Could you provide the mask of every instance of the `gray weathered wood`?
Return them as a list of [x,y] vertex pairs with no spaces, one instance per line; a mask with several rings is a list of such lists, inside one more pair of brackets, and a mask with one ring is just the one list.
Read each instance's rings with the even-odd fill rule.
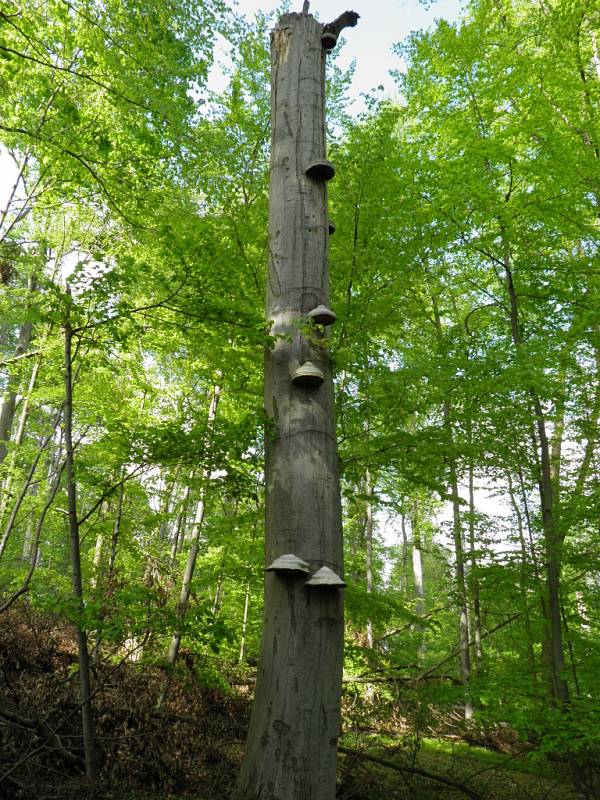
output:
[[[327,183],[304,174],[309,164],[325,159],[324,108],[324,76],[326,52],[320,42],[324,27],[309,14],[284,14],[272,33],[271,47],[272,85],[272,142],[269,213],[269,255],[266,312],[274,342],[265,358],[266,455],[266,565],[285,554],[293,554],[309,564],[309,572],[267,572],[265,578],[265,610],[261,657],[247,747],[237,790],[239,800],[334,800],[337,744],[340,729],[340,703],[343,643],[343,589],[309,585],[306,580],[324,565],[342,577],[342,525],[335,431],[332,372],[325,343],[327,330],[312,326],[307,314],[320,304],[329,307]],[[297,369],[309,360],[324,374],[321,386],[295,385],[291,380]]]

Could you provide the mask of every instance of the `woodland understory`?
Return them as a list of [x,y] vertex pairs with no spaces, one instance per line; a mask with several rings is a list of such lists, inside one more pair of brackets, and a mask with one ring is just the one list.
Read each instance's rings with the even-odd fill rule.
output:
[[[265,322],[270,122],[269,35],[278,15],[244,19],[222,0],[8,0],[0,5],[0,162],[9,178],[0,198],[0,798],[222,799],[233,792],[245,745],[261,636],[264,575],[264,447],[270,424],[263,407],[263,354],[277,345]],[[333,371],[344,533],[345,656],[337,780],[338,798],[472,798],[542,800],[600,797],[600,253],[600,4],[595,0],[470,0],[456,25],[442,20],[397,45],[396,99],[374,89],[358,116],[347,98],[353,75],[336,66],[338,47],[327,56],[327,155],[337,170],[329,189],[331,306],[337,318],[325,346]],[[216,93],[209,78],[217,40],[232,46],[227,88]],[[309,319],[298,324],[307,342],[319,338]]]
[[[25,603],[5,615],[0,632],[3,683],[2,702],[2,768],[6,777],[2,797],[66,800],[83,796],[105,800],[173,798],[208,800],[227,797],[234,787],[247,732],[252,676],[252,670],[219,663],[231,682],[207,685],[201,658],[186,649],[171,688],[168,704],[160,712],[155,706],[162,679],[161,665],[123,660],[98,664],[93,673],[97,691],[94,698],[98,771],[94,778],[84,777],[76,678],[77,646],[71,625],[55,617],[37,614]],[[460,710],[451,702],[440,702],[439,693],[401,683],[377,687],[370,698],[346,683],[343,696],[343,735],[340,741],[337,796],[346,800],[365,798],[520,798],[534,800],[576,797],[570,786],[568,763],[561,755],[539,756],[536,743],[520,741],[515,731],[505,724],[491,727],[465,726]]]

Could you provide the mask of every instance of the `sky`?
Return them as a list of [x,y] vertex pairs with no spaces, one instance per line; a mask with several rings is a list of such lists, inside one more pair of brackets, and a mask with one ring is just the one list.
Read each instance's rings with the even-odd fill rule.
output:
[[[356,11],[361,16],[356,28],[345,30],[342,35],[348,43],[341,48],[338,63],[342,69],[347,68],[352,60],[356,58],[356,71],[349,96],[356,98],[355,111],[361,111],[360,94],[381,85],[392,96],[394,92],[394,83],[389,74],[390,69],[398,69],[401,65],[400,58],[391,52],[392,46],[401,41],[412,32],[432,26],[436,18],[444,18],[450,22],[459,18],[460,0],[439,0],[427,3],[428,8],[417,0],[311,0],[310,11],[323,22],[331,22],[347,9]],[[281,0],[238,0],[236,6],[241,13],[250,18],[258,11],[266,12],[275,11],[281,4]],[[292,0],[290,10],[301,11],[302,0]]]
[[[356,70],[349,93],[353,103],[352,112],[357,113],[362,110],[361,94],[383,85],[386,94],[393,96],[395,89],[389,70],[402,68],[402,62],[392,51],[392,46],[400,42],[413,31],[431,27],[437,18],[443,18],[449,21],[457,21],[460,11],[460,0],[438,0],[425,5],[417,0],[312,0],[310,10],[323,22],[330,22],[346,9],[357,11],[361,16],[357,27],[343,32],[347,42],[340,50],[338,64],[343,70],[348,67],[352,59],[356,59]],[[16,174],[13,162],[0,150],[0,208],[4,206]],[[266,12],[276,11],[281,6],[281,0],[237,0],[236,9],[249,19],[259,11]],[[226,81],[219,68],[219,63],[227,63],[227,48],[223,43],[217,46],[216,63],[210,77],[211,88],[217,90],[225,87]],[[500,509],[485,490],[480,490],[477,500],[480,509],[492,513],[499,513]],[[292,0],[291,11],[301,11],[302,0]],[[449,508],[444,508],[440,519],[448,519],[450,514]],[[386,531],[386,539],[395,540],[396,532]]]
[[[453,21],[459,17],[460,0],[441,0],[427,3],[427,7],[416,0],[312,0],[310,10],[323,22],[331,21],[348,8],[357,11],[361,16],[357,27],[343,32],[348,43],[340,49],[338,61],[340,68],[345,69],[356,58],[356,70],[349,93],[352,103],[351,112],[358,113],[365,107],[360,95],[382,85],[388,96],[394,96],[394,83],[389,72],[402,66],[400,58],[392,53],[391,48],[413,31],[430,27],[438,17]],[[0,207],[4,207],[16,175],[14,164],[0,148]],[[235,4],[237,10],[248,18],[252,18],[258,11],[267,12],[277,11],[281,4],[281,0],[238,0]],[[210,77],[211,88],[218,90],[227,84],[219,68],[219,63],[227,63],[227,47],[222,44],[217,47],[216,62]],[[301,11],[302,0],[291,0],[291,11]]]

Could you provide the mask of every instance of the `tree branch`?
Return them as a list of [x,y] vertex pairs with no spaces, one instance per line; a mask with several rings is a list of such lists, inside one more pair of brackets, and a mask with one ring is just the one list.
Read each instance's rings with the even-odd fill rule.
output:
[[403,773],[407,773],[421,776],[426,778],[446,785],[458,790],[474,800],[481,800],[481,796],[464,784],[441,775],[436,775],[418,767],[398,764],[389,760],[380,758],[362,751],[355,750],[338,744],[338,751],[350,755],[367,760],[384,767]]
[[324,26],[324,32],[331,33],[337,37],[345,27],[355,27],[360,16],[357,12],[351,11],[346,11],[333,21]]

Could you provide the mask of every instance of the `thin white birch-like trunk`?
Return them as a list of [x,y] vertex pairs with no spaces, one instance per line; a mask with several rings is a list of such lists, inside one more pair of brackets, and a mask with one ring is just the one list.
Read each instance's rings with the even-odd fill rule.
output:
[[[18,379],[11,375],[8,382],[8,386],[0,407],[0,464],[4,461],[8,451],[7,445],[11,430],[15,413],[17,396]],[[32,331],[32,322],[26,322],[20,326],[18,339],[14,357],[22,356],[27,350],[31,341]]]
[[245,593],[245,598],[240,645],[240,651],[238,661],[241,665],[243,661],[245,648],[245,643],[249,609],[250,589],[250,583],[247,581]]
[[[366,590],[367,594],[372,594],[373,590],[373,503],[372,499],[373,495],[373,489],[371,473],[367,469],[365,477],[365,491],[367,499],[365,513],[366,574]],[[373,648],[373,628],[371,619],[368,618],[366,628],[367,648]]]
[[[202,473],[201,495],[197,505],[193,524],[189,551],[183,576],[178,608],[178,616],[180,623],[184,621],[188,606],[191,590],[191,586],[200,545],[200,534],[204,518],[206,493],[207,485],[210,475],[210,468],[205,468]],[[164,703],[168,692],[172,670],[176,662],[181,642],[182,634],[181,629],[176,629],[173,634],[167,656],[167,671],[163,680],[157,701],[156,706],[159,710]],[[207,430],[209,435],[216,415],[220,393],[220,387],[215,384],[209,406]]]
[[[415,614],[420,618],[424,617],[425,613],[425,597],[424,580],[422,562],[422,542],[420,530],[419,511],[418,504],[415,500],[413,506],[411,519],[412,539],[412,562],[413,588],[415,604]],[[424,657],[426,649],[424,641],[421,639],[418,647],[417,656],[420,664]],[[419,623],[416,627],[417,632],[422,638],[423,630],[423,626]]]
[[481,636],[481,610],[478,568],[476,552],[475,531],[475,505],[474,482],[474,473],[473,464],[469,463],[469,520],[468,524],[469,534],[470,586],[471,584],[472,612],[472,623],[475,658],[477,670],[481,670],[483,659],[483,654]]
[[185,523],[187,518],[191,485],[194,474],[194,469],[190,473],[189,478],[185,486],[182,500],[181,511],[178,515],[172,542],[170,565],[173,571],[177,560],[177,555],[183,544],[185,527]]
[[408,570],[408,539],[406,525],[406,516],[403,510],[401,516],[402,555],[401,557],[402,573],[401,571],[402,579],[401,589],[406,597],[409,583]]

